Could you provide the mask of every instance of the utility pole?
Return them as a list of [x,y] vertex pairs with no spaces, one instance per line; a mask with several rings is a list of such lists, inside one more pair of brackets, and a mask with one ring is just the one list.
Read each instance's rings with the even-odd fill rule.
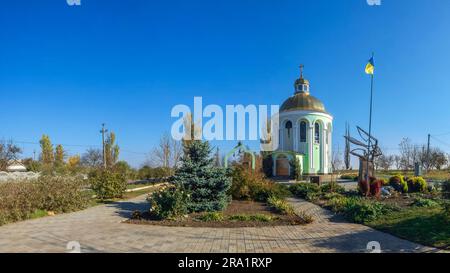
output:
[[100,132],[102,135],[102,144],[103,150],[102,148],[103,152],[103,164],[104,168],[108,167],[106,165],[106,159],[105,142],[105,133],[109,132],[107,131],[109,130],[105,129],[105,125],[103,122],[102,126],[102,130],[101,128]]
[[33,161],[36,161],[36,150],[33,150]]
[[427,164],[426,168],[426,172],[428,173],[430,164],[430,140],[431,136],[429,133],[428,136],[427,147],[426,158]]

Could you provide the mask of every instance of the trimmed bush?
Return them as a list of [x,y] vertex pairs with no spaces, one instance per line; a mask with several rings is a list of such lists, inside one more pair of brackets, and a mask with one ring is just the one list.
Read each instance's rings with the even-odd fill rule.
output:
[[91,186],[92,190],[96,193],[97,197],[101,200],[117,198],[121,198],[123,195],[127,187],[127,182],[126,175],[121,173],[114,172],[110,170],[104,169],[99,170],[95,170],[89,174],[89,179]]
[[427,182],[426,182],[424,178],[420,177],[412,177],[407,180],[408,188],[409,192],[426,192],[428,188]]
[[396,191],[400,192],[407,193],[409,189],[408,190],[408,185],[403,176],[399,175],[395,175],[389,179],[389,185],[393,187]]
[[54,177],[40,176],[37,180],[29,181],[19,181],[0,183],[0,225],[16,221],[25,220],[37,215],[38,211],[41,216],[45,212],[52,212],[59,213],[75,211],[85,208],[89,205],[90,198],[89,194],[85,189],[87,184],[82,178],[64,177]]
[[183,189],[179,185],[178,187],[172,186],[163,187],[158,191],[151,194],[147,199],[150,203],[150,213],[155,216],[161,219],[173,219],[182,216],[186,215],[188,213],[188,209],[187,205],[189,201],[190,196],[188,192]]

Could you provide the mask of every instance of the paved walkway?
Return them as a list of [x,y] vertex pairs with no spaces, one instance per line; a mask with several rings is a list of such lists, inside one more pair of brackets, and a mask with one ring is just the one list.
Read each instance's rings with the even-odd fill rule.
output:
[[302,210],[315,215],[316,219],[314,223],[304,226],[287,226],[256,228],[199,228],[165,227],[146,225],[134,225],[122,223],[134,210],[144,210],[147,206],[144,195],[131,200],[89,208],[83,211],[15,223],[0,227],[0,252],[66,252],[67,242],[76,241],[80,243],[82,252],[220,252],[248,252],[252,253],[265,252],[294,252],[298,253],[325,252],[364,252],[369,241],[379,241],[384,252],[434,252],[435,250],[412,243],[372,229],[362,225],[348,223],[329,212],[311,203],[295,199],[289,200],[297,210]]

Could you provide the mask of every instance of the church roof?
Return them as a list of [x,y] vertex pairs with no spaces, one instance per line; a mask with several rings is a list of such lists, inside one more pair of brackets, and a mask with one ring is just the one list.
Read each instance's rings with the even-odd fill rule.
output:
[[310,84],[308,80],[303,77],[303,64],[300,67],[301,74],[300,72],[300,78],[296,80],[294,85],[295,87],[295,94],[286,100],[282,105],[280,109],[280,113],[281,112],[300,110],[315,111],[320,112],[327,113],[325,109],[324,104],[318,99],[310,95]]
[[327,113],[325,109],[324,104],[318,99],[304,92],[300,92],[298,93],[297,93],[293,96],[287,99],[282,105],[280,109],[281,112],[299,110],[305,110],[321,112]]

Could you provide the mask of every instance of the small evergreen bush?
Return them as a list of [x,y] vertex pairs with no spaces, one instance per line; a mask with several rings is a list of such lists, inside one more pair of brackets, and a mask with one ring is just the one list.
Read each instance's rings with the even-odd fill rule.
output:
[[182,166],[177,170],[173,179],[174,183],[181,186],[192,194],[188,202],[187,207],[190,212],[217,211],[224,210],[231,201],[231,197],[228,192],[231,186],[231,178],[229,177],[226,169],[214,166],[211,156],[211,149],[209,143],[196,140],[189,142],[184,145],[184,155],[181,160]]

